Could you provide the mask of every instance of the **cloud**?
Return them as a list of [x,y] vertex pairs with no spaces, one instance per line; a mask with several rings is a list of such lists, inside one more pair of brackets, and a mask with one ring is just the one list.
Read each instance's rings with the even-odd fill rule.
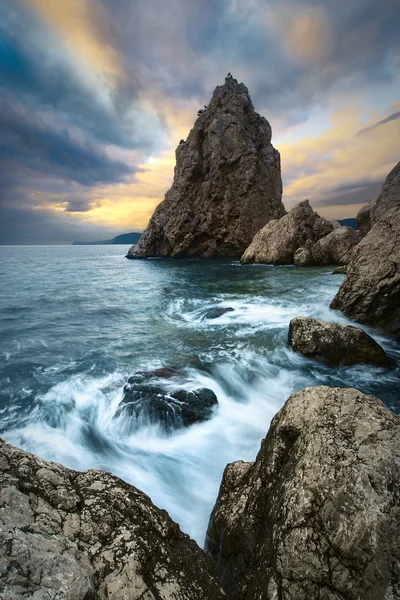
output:
[[367,132],[369,132],[385,124],[395,120],[400,119],[400,110],[399,110],[371,126],[361,129],[358,133],[358,135],[363,134]]
[[[339,206],[349,206],[352,211],[354,205],[363,205],[378,196],[381,190],[383,181],[380,180],[376,182],[368,183],[359,186],[357,183],[344,186],[348,188],[348,191],[341,194],[336,194],[334,193],[330,196],[320,199],[317,205],[322,207]],[[356,216],[358,210],[354,209],[352,216]]]
[[[200,107],[209,102],[213,90],[229,70],[248,86],[256,109],[272,121],[273,130],[285,141],[277,147],[281,149],[286,201],[289,205],[308,196],[328,213],[354,210],[364,194],[368,196],[398,158],[396,143],[399,121],[399,73],[400,42],[398,34],[400,7],[398,0],[336,0],[246,0],[170,0],[167,10],[164,0],[137,2],[128,0],[3,0],[0,28],[0,127],[3,133],[0,142],[0,201],[7,210],[24,211],[23,223],[36,223],[37,241],[45,234],[45,223],[59,231],[64,227],[71,241],[86,227],[133,229],[143,227],[170,184],[173,175],[174,149],[180,139],[186,137]],[[297,133],[304,124],[304,137]]]
[[85,186],[119,182],[133,175],[138,169],[121,161],[113,160],[108,157],[102,148],[98,148],[87,142],[83,143],[73,139],[68,130],[55,130],[43,119],[36,115],[28,114],[24,108],[2,101],[0,105],[0,161],[3,165],[2,172],[4,177],[10,184],[21,174],[25,177],[29,171],[34,175],[48,176],[49,178],[75,182]]
[[24,198],[20,198],[20,202],[16,203],[16,206],[0,206],[0,244],[69,244],[73,241],[90,241],[110,239],[120,231],[106,226],[96,224],[91,221],[86,221],[80,218],[70,218],[60,219],[58,214],[48,209],[33,209],[24,205]]
[[[138,86],[133,77],[127,78],[114,77],[107,67],[107,59],[103,71],[97,70],[103,56],[91,51],[85,55],[86,61],[82,61],[81,47],[83,43],[82,32],[78,27],[70,28],[68,18],[64,24],[64,33],[48,27],[48,21],[43,21],[37,13],[22,3],[4,0],[0,25],[0,89],[6,90],[9,95],[13,94],[29,108],[35,111],[38,107],[54,111],[61,125],[78,127],[87,135],[104,144],[111,144],[148,153],[161,146],[165,131],[156,111],[150,105],[142,104],[138,95]],[[75,46],[73,35],[78,36]],[[75,1],[70,7],[79,5]]]
[[325,133],[312,139],[302,139],[293,143],[285,143],[280,146],[284,171],[290,173],[290,178],[284,182],[284,200],[288,207],[308,197],[315,207],[323,207],[322,214],[331,218],[340,218],[341,214],[345,216],[355,216],[360,207],[378,194],[385,177],[399,159],[400,119],[384,119],[379,121],[379,127],[370,115],[370,125],[365,128],[362,136],[358,135],[362,125],[361,117],[365,114],[365,108],[341,110],[330,117],[331,126]]

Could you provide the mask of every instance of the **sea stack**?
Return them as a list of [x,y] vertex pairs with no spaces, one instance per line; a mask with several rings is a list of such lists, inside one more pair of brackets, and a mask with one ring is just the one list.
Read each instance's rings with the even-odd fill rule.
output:
[[359,322],[379,327],[400,337],[400,161],[388,175],[383,185],[381,193],[377,199],[361,209],[358,216],[361,237],[361,241],[355,249],[354,256],[347,269],[347,276],[331,304],[331,308],[340,309],[350,318]]
[[186,141],[182,140],[176,150],[176,162],[173,184],[155,211],[139,242],[129,250],[126,258],[168,257],[182,258],[211,257],[239,257],[250,243],[256,232],[272,219],[278,219],[286,213],[281,200],[282,186],[279,152],[271,145],[271,127],[268,121],[255,111],[246,86],[228,74],[223,85],[216,88],[209,105],[198,112],[198,117]]

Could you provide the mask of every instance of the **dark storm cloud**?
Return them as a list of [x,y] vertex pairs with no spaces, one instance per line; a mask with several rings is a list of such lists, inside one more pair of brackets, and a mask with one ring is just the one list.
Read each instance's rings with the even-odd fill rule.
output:
[[[103,10],[101,24],[105,38],[109,40],[123,58],[124,66],[141,89],[145,89],[149,86],[159,90],[161,98],[166,96],[180,100],[203,96],[209,93],[210,87],[222,82],[227,71],[224,64],[217,66],[213,58],[224,38],[225,20],[230,4],[229,0],[170,0],[167,8],[164,0],[150,0],[144,3],[127,0],[100,0]],[[209,82],[210,65],[220,69],[220,77]]]
[[104,83],[109,92],[98,95],[94,86],[87,85],[84,78],[74,70],[74,65],[67,61],[63,51],[59,51],[55,48],[56,40],[50,34],[41,20],[21,2],[13,2],[5,0],[2,10],[2,18],[0,22],[0,88],[6,89],[9,94],[13,94],[33,109],[38,106],[56,111],[60,120],[64,120],[66,125],[78,126],[88,135],[102,143],[111,144],[126,148],[149,152],[153,150],[157,144],[156,136],[152,134],[152,127],[161,136],[160,124],[153,120],[153,124],[149,123],[147,129],[143,129],[136,123],[141,117],[141,109],[137,101],[137,88],[134,79],[117,83],[104,77]]
[[96,148],[89,143],[79,143],[74,141],[67,130],[58,131],[53,129],[43,120],[28,113],[21,107],[16,107],[7,102],[0,101],[0,168],[3,180],[12,181],[16,173],[31,171],[37,174],[47,175],[53,179],[57,178],[68,181],[74,181],[86,186],[109,183],[115,183],[124,180],[135,172],[134,168],[120,161],[111,160],[101,149]]
[[[400,55],[398,24],[400,20],[400,2],[396,0],[302,0],[190,0],[147,0],[88,0],[83,4],[93,9],[82,13],[82,19],[90,19],[90,27],[80,30],[84,35],[94,33],[97,49],[112,49],[121,72],[117,77],[107,69],[96,72],[73,45],[74,31],[60,21],[56,25],[43,2],[42,16],[25,0],[2,0],[0,28],[0,93],[3,100],[0,110],[0,200],[4,207],[2,216],[23,242],[23,231],[28,237],[29,219],[37,242],[46,234],[46,227],[56,228],[60,241],[84,238],[72,213],[84,222],[85,214],[97,205],[96,194],[85,191],[126,181],[136,170],[125,161],[110,158],[109,145],[114,156],[135,153],[141,163],[165,147],[170,114],[175,110],[175,118],[188,102],[207,103],[215,86],[222,83],[228,70],[247,85],[256,108],[281,129],[308,119],[315,108],[327,108],[333,92],[343,98],[367,88],[383,89],[396,79],[395,57]],[[366,202],[375,184],[355,182],[354,188],[333,190],[324,205]],[[37,208],[41,201],[65,205],[58,215]],[[283,172],[286,183],[302,177],[295,165],[292,172]],[[58,0],[51,8],[63,5],[73,12],[80,3]],[[373,129],[399,118],[398,112],[375,124]],[[306,27],[299,38],[296,28],[300,25]],[[5,224],[2,236],[9,236]],[[94,237],[105,237],[98,231]]]
[[[112,12],[112,19],[105,19],[106,35],[124,58],[124,64],[143,86],[146,79],[156,83],[166,97],[192,98],[207,101],[215,85],[222,82],[226,72],[231,71],[248,85],[256,106],[270,109],[275,114],[284,114],[287,122],[300,121],[308,116],[312,105],[325,102],[333,86],[345,92],[349,87],[394,81],[395,73],[391,59],[400,47],[398,24],[400,20],[400,3],[396,0],[356,0],[350,1],[312,0],[300,2],[276,0],[245,3],[224,1],[198,0],[189,3],[182,0],[171,0],[166,11],[164,0],[151,0],[145,4],[120,0],[101,0],[105,13]],[[326,17],[327,32],[320,30],[320,36],[329,33],[326,50],[311,60],[299,61],[300,52],[290,45],[291,29],[303,15],[312,21],[314,12]],[[310,36],[318,35],[318,23]]]
[[92,209],[96,207],[100,206],[100,204],[92,201],[90,199],[79,197],[69,197],[67,205],[65,210],[72,213],[81,212],[87,212]]
[[[328,198],[317,200],[316,205],[321,206],[336,206],[365,204],[379,195],[382,187],[382,181],[375,181],[362,184],[356,182],[353,186],[350,184],[341,189],[346,190],[342,193],[336,193],[333,189],[331,195],[330,193]],[[335,191],[339,192],[340,188]]]
[[358,132],[358,135],[366,133],[378,128],[379,127],[387,123],[400,119],[400,111],[396,111],[398,112],[393,113],[384,119],[383,119],[371,126],[364,128]]
[[49,211],[33,209],[24,205],[24,198],[20,197],[19,202],[15,201],[15,206],[8,207],[0,205],[0,244],[69,244],[73,241],[90,241],[111,239],[118,233],[106,227],[98,226],[92,223],[80,222],[66,218],[61,219]]

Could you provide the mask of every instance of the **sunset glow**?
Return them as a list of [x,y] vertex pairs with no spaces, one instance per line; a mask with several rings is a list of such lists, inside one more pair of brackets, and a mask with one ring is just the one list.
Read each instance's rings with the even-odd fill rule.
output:
[[397,25],[400,19],[400,5],[394,0],[386,0],[378,6],[370,0],[345,3],[252,0],[244,5],[234,0],[185,2],[173,0],[167,6],[159,0],[143,4],[104,0],[58,0],[5,0],[1,28],[0,62],[2,153],[0,243],[69,243],[76,239],[105,239],[125,231],[141,231],[172,182],[176,145],[186,137],[197,116],[197,110],[209,102],[214,87],[222,83],[228,70],[247,85],[256,109],[272,123],[274,145],[281,153],[286,208],[308,197],[319,213],[331,219],[354,217],[361,206],[377,194],[383,179],[400,157],[400,52]]

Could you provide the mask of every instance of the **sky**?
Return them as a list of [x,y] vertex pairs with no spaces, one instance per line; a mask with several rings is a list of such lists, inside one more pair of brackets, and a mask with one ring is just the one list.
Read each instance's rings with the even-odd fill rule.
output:
[[181,138],[186,138],[200,108],[209,103],[214,87],[223,83],[228,72],[247,85],[256,110],[271,122],[274,146],[281,152],[284,200],[287,209],[307,198],[319,213],[329,219],[355,217],[361,206],[377,195],[387,173],[400,159],[400,1],[392,0],[141,0],[1,0],[0,44],[0,244],[65,244],[77,240],[106,240],[120,233],[142,230],[172,182],[176,148]]

